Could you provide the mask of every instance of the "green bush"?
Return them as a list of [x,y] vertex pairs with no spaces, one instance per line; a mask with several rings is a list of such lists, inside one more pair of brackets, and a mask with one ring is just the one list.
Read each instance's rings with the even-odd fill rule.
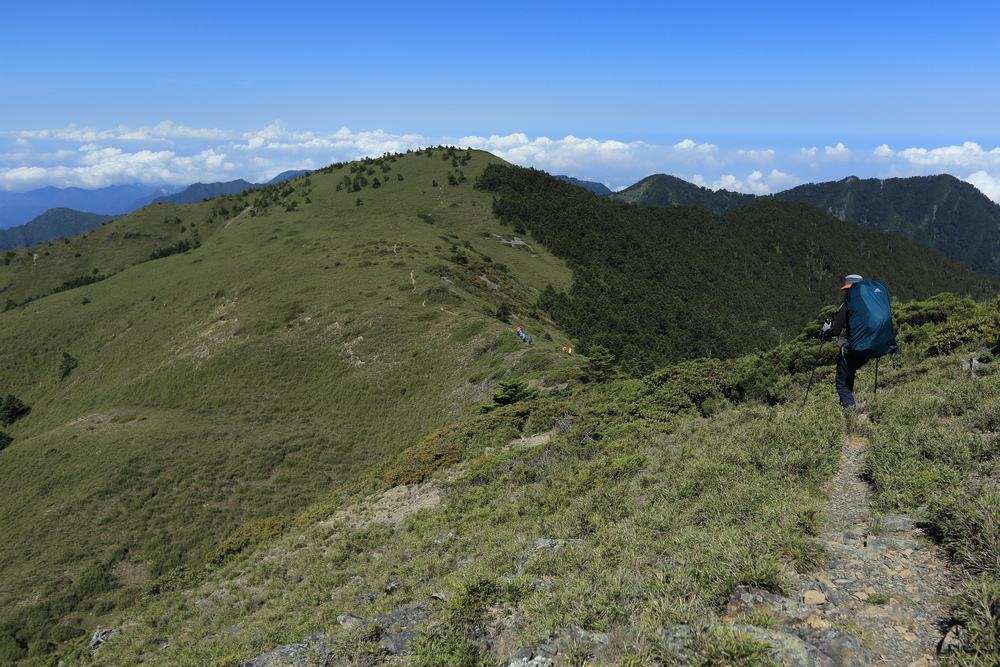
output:
[[7,426],[11,425],[19,419],[25,416],[30,412],[31,408],[25,404],[19,399],[12,394],[8,394],[0,403],[0,425]]

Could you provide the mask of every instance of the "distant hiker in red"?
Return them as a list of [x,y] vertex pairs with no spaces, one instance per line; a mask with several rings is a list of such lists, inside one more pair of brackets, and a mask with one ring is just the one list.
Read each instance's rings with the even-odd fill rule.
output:
[[887,287],[879,281],[863,279],[861,275],[853,274],[847,276],[842,287],[844,298],[832,325],[828,323],[822,327],[822,338],[837,336],[837,344],[839,351],[836,374],[836,389],[843,407],[847,408],[855,406],[853,392],[857,370],[864,366],[870,359],[893,353],[897,350],[891,314],[891,303]]

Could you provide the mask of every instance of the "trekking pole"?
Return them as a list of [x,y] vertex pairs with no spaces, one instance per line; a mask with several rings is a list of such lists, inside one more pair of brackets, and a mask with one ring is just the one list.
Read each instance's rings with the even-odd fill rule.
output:
[[817,354],[817,360],[812,372],[809,382],[807,386],[807,390],[801,407],[804,407],[807,400],[810,389],[814,379],[815,373],[820,363],[822,358],[821,354],[823,348],[825,344],[825,339],[821,343],[819,350]]
[[875,372],[875,381],[874,386],[873,399],[877,397],[878,375],[878,369],[879,357],[876,357]]

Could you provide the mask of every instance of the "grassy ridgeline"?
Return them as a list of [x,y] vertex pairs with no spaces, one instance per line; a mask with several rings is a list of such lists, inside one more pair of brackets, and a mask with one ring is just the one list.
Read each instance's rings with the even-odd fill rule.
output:
[[[565,339],[551,326],[551,340],[528,349],[515,338],[512,327],[486,316],[508,300],[513,321],[541,333],[542,325],[521,306],[553,277],[567,286],[570,273],[544,252],[530,253],[501,242],[486,196],[467,183],[447,186],[452,157],[435,150],[368,167],[387,178],[380,189],[357,192],[336,189],[349,165],[294,181],[294,191],[274,201],[252,192],[204,227],[199,248],[144,263],[154,248],[175,246],[177,234],[156,242],[160,226],[182,233],[173,213],[208,217],[221,203],[153,206],[99,228],[110,243],[56,242],[35,260],[0,266],[0,281],[14,285],[5,295],[21,305],[0,314],[4,345],[0,351],[0,392],[15,394],[32,412],[5,430],[14,440],[0,455],[0,625],[15,636],[12,655],[46,654],[46,644],[104,623],[155,578],[181,565],[196,566],[239,525],[256,518],[297,512],[334,489],[374,469],[436,429],[473,412],[500,378],[528,373],[551,382],[566,377]],[[116,266],[103,281],[24,303],[25,298],[45,294],[124,236],[127,229],[149,243]],[[471,178],[490,158],[478,153],[460,166]],[[495,289],[473,272],[494,277]],[[77,364],[66,373],[66,354]],[[426,211],[430,224],[412,211]]]

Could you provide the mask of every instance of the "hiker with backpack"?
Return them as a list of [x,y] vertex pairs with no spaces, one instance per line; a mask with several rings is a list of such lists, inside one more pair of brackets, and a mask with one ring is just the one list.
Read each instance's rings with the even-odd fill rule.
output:
[[[895,352],[898,348],[895,341],[888,288],[879,281],[863,279],[861,275],[853,274],[847,276],[842,287],[844,298],[832,325],[828,322],[822,327],[821,336],[824,340],[828,337],[837,337],[837,345],[840,349],[836,371],[836,388],[842,407],[849,408],[855,406],[853,391],[857,371],[871,359]],[[877,388],[877,369],[876,365],[876,392]]]

